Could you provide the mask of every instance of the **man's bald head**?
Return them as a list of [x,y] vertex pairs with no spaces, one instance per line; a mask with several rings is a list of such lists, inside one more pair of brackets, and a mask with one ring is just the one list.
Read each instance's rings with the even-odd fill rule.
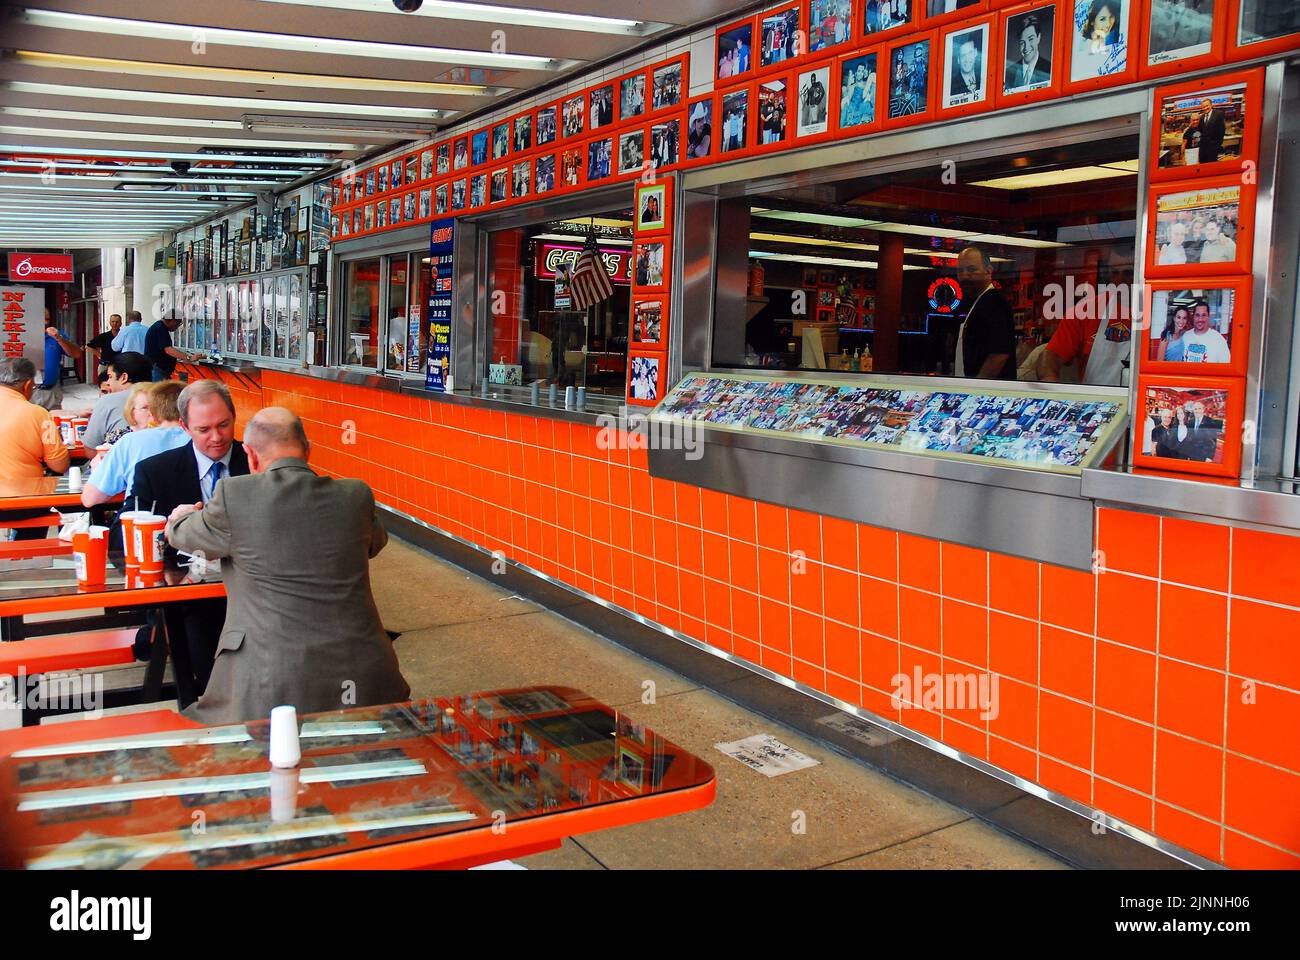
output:
[[259,473],[276,460],[289,457],[307,460],[310,450],[310,444],[300,418],[290,410],[282,407],[267,407],[255,414],[245,426],[243,444],[249,456],[250,471]]

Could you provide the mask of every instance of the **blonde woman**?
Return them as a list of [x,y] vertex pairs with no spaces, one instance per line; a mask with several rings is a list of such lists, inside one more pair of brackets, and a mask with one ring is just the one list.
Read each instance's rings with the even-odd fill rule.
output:
[[133,432],[149,428],[153,423],[149,408],[149,395],[153,383],[146,382],[134,384],[130,389],[123,410],[123,416],[126,426],[120,426],[108,432],[105,437],[105,442],[111,445],[117,442],[121,437]]

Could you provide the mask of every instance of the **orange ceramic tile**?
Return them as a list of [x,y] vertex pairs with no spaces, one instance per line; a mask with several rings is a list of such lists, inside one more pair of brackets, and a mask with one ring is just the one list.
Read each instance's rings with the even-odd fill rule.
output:
[[861,690],[862,705],[869,712],[881,718],[898,721],[900,712],[893,704],[891,696],[887,693],[863,686]]
[[994,609],[1035,619],[1039,616],[1040,583],[1039,563],[996,553],[991,553],[989,559],[989,605]]
[[820,615],[823,610],[824,596],[822,574],[822,565],[818,562],[797,557],[792,560],[790,579],[792,604],[806,611]]
[[827,619],[824,623],[825,665],[828,670],[850,679],[856,683],[860,675],[860,653],[859,630]]
[[903,587],[899,591],[899,638],[903,643],[937,653],[941,651],[940,610],[940,600],[938,596]]
[[1069,798],[1091,806],[1092,802],[1092,777],[1087,773],[1058,762],[1050,757],[1040,754],[1038,782],[1045,787]]
[[788,603],[790,594],[790,580],[789,559],[787,554],[764,548],[758,548],[759,593],[782,604]]
[[918,708],[908,707],[905,703],[899,711],[899,722],[911,729],[937,740],[942,740],[942,716],[937,713]]
[[759,628],[759,599],[757,595],[743,590],[733,590],[731,597],[732,619],[732,632],[738,636],[758,643],[760,637]]
[[684,571],[680,571],[678,576],[679,584],[680,610],[685,616],[698,620],[705,620],[704,581],[700,575]]
[[706,532],[703,536],[704,558],[704,572],[707,577],[726,582],[730,581],[730,558],[728,541],[720,535]]
[[998,714],[1000,707],[1000,680],[995,680],[985,671],[972,669],[969,665],[943,657],[941,661],[943,690],[941,709],[946,721],[950,719],[969,726],[985,729],[989,719]]
[[1043,622],[1089,634],[1094,632],[1095,578],[1091,572],[1079,571],[1044,563],[1041,568],[1041,617]]
[[706,628],[705,623],[700,619],[689,617],[684,614],[681,618],[680,631],[687,636],[703,642],[705,638]]
[[755,502],[749,499],[728,495],[727,500],[727,519],[729,536],[748,544],[755,544],[756,538]]
[[676,530],[678,562],[683,569],[698,573],[703,571],[703,532],[693,527],[678,526]]
[[941,562],[941,583],[944,596],[980,605],[988,605],[988,578],[989,556],[987,551],[949,543],[943,543],[940,550]]
[[861,667],[861,679],[863,683],[881,692],[890,692],[894,689],[895,679],[899,672],[899,644],[895,641],[867,633],[859,632]]
[[903,533],[899,533],[899,580],[902,584],[938,593],[939,588],[940,546],[939,541]]
[[1094,776],[1093,785],[1093,808],[1109,816],[1144,830],[1151,831],[1153,803],[1151,798]]
[[988,608],[945,598],[942,602],[942,652],[945,658],[952,658],[979,669],[987,667],[988,655]]
[[678,567],[656,561],[655,566],[655,599],[661,609],[678,610],[680,605]]
[[700,488],[687,484],[674,484],[675,490],[675,499],[678,522],[693,527],[699,527],[701,523],[701,499]]
[[1295,641],[1300,635],[1300,611],[1255,602],[1234,597],[1230,601],[1229,669],[1234,674],[1300,691],[1300,644]]
[[797,609],[792,609],[791,620],[792,652],[795,658],[823,666],[825,661],[823,621],[820,616]]
[[633,569],[633,578],[631,584],[632,592],[639,597],[653,598],[655,594],[655,565],[653,559],[633,551],[632,555]]
[[758,644],[742,638],[735,638],[730,641],[732,645],[730,648],[734,655],[745,661],[757,665],[761,663],[762,650]]
[[1044,624],[1041,629],[1040,640],[1040,682],[1043,688],[1087,702],[1093,701],[1094,641],[1092,637],[1053,627]]
[[730,632],[731,628],[731,588],[725,584],[706,579],[704,583],[706,621],[710,626]]
[[1239,528],[1233,530],[1232,557],[1232,590],[1235,595],[1300,607],[1300,538]]
[[707,489],[701,489],[701,498],[702,524],[704,530],[717,534],[726,535],[728,531],[727,508],[727,494]]
[[1225,674],[1162,657],[1158,661],[1159,679],[1156,723],[1159,727],[1218,746],[1223,744],[1224,728]]
[[1035,750],[1038,743],[1038,704],[1039,692],[1034,686],[999,676],[996,689],[996,697],[989,712],[988,726],[990,733]]
[[1300,775],[1264,765],[1253,760],[1228,754],[1227,759],[1225,797],[1225,826],[1295,853],[1300,853],[1300,818],[1296,813],[1300,808]]
[[731,569],[730,574],[731,581],[737,588],[754,592],[758,591],[758,548],[752,544],[731,539],[729,547]]
[[1090,767],[1092,740],[1092,708],[1042,690],[1039,706],[1039,752],[1061,761],[1086,769]]
[[988,761],[996,767],[1031,781],[1037,781],[1037,753],[994,736],[990,736],[988,742]]
[[1224,754],[1221,748],[1206,745],[1159,729],[1156,736],[1156,776],[1155,795],[1157,799],[1180,807],[1218,822],[1221,811]]
[[1244,690],[1240,678],[1228,677],[1229,686],[1227,726],[1227,746],[1229,750],[1276,765],[1300,774],[1300,694],[1261,684],[1249,684]]
[[857,707],[861,702],[861,690],[857,682],[848,678],[842,677],[828,671],[825,676],[826,688],[824,692]]
[[1233,831],[1225,831],[1224,863],[1233,869],[1278,870],[1300,870],[1300,854],[1287,852],[1273,846],[1267,845]]
[[1160,602],[1159,652],[1163,655],[1185,660],[1220,670],[1226,667],[1227,643],[1227,596],[1165,583],[1162,587]]
[[858,544],[856,524],[840,518],[826,516],[822,517],[822,559],[825,563],[856,573],[858,569]]
[[984,730],[973,727],[945,716],[942,722],[942,740],[951,747],[976,758],[985,759],[987,755],[987,736]]
[[756,503],[756,524],[757,542],[761,546],[784,553],[788,553],[787,518],[787,508],[760,501]]
[[1093,767],[1095,774],[1149,795],[1152,791],[1153,769],[1154,728],[1104,711],[1096,711],[1094,723],[1094,756]]
[[791,554],[800,553],[811,561],[820,561],[822,556],[821,515],[792,509],[788,513],[788,524],[789,546]]
[[910,711],[919,711],[927,677],[936,676],[942,674],[942,661],[939,655],[900,644],[899,652],[898,680],[891,678],[890,683],[885,692],[896,693],[903,702],[904,722],[907,723],[906,714]]
[[898,534],[894,531],[861,524],[856,527],[858,542],[858,566],[861,573],[892,581],[898,580]]
[[791,611],[788,605],[776,602],[760,595],[760,640],[763,645],[783,653],[788,653],[792,650],[791,631]]
[[1102,571],[1097,578],[1097,636],[1154,652],[1156,647],[1156,638],[1158,603],[1158,582],[1111,571]]
[[994,610],[989,613],[989,668],[999,673],[1035,685],[1038,681],[1038,642],[1039,624],[1035,621],[1007,615]]
[[1156,690],[1156,659],[1153,654],[1115,644],[1099,639],[1096,644],[1095,689],[1095,701],[1097,706],[1149,724],[1154,722]]
[[759,650],[758,645],[750,641],[735,637],[729,630],[709,623],[706,627],[706,643],[718,649],[732,652],[744,659],[754,663],[759,663]]
[[1213,590],[1226,591],[1228,586],[1230,529],[1226,526],[1167,517],[1162,519],[1162,539],[1161,580],[1203,587]]
[[1222,829],[1217,816],[1211,821],[1157,801],[1154,805],[1154,833],[1187,850],[1216,862],[1221,862]]
[[856,629],[859,624],[859,594],[857,574],[837,567],[825,566],[822,572],[823,581],[824,611],[826,616]]
[[898,598],[899,588],[894,582],[879,580],[864,575],[858,578],[860,624],[863,628],[890,638],[898,638]]
[[796,681],[817,690],[825,690],[825,669],[818,665],[807,663],[796,658],[793,662],[791,676]]

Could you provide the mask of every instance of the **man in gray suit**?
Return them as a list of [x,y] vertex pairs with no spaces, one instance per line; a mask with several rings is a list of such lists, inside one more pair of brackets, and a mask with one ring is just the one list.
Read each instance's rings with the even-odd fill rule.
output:
[[228,607],[212,673],[204,695],[184,714],[209,725],[267,718],[275,705],[293,704],[301,714],[407,700],[410,692],[380,620],[369,582],[368,563],[388,542],[369,488],[363,482],[319,476],[306,464],[311,450],[300,419],[287,409],[274,407],[261,410],[247,424],[243,441],[251,474],[223,478],[208,503],[178,506],[169,519],[166,536],[174,548],[221,561],[228,594]]

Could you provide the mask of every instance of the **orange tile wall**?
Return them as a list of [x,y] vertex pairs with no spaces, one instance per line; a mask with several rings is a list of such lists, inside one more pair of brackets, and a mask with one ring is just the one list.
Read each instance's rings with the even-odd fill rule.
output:
[[[455,405],[268,371],[263,373],[264,402],[293,408],[305,419],[318,470],[366,480],[387,505],[697,639],[890,719],[1208,858],[1235,867],[1300,867],[1300,538],[1115,510],[1098,510],[1098,543],[1105,570],[1085,573],[789,509],[650,477],[644,451],[600,450],[595,427]],[[917,665],[927,673],[989,671],[999,678],[999,714],[983,721],[978,712],[892,708],[892,677]]]

